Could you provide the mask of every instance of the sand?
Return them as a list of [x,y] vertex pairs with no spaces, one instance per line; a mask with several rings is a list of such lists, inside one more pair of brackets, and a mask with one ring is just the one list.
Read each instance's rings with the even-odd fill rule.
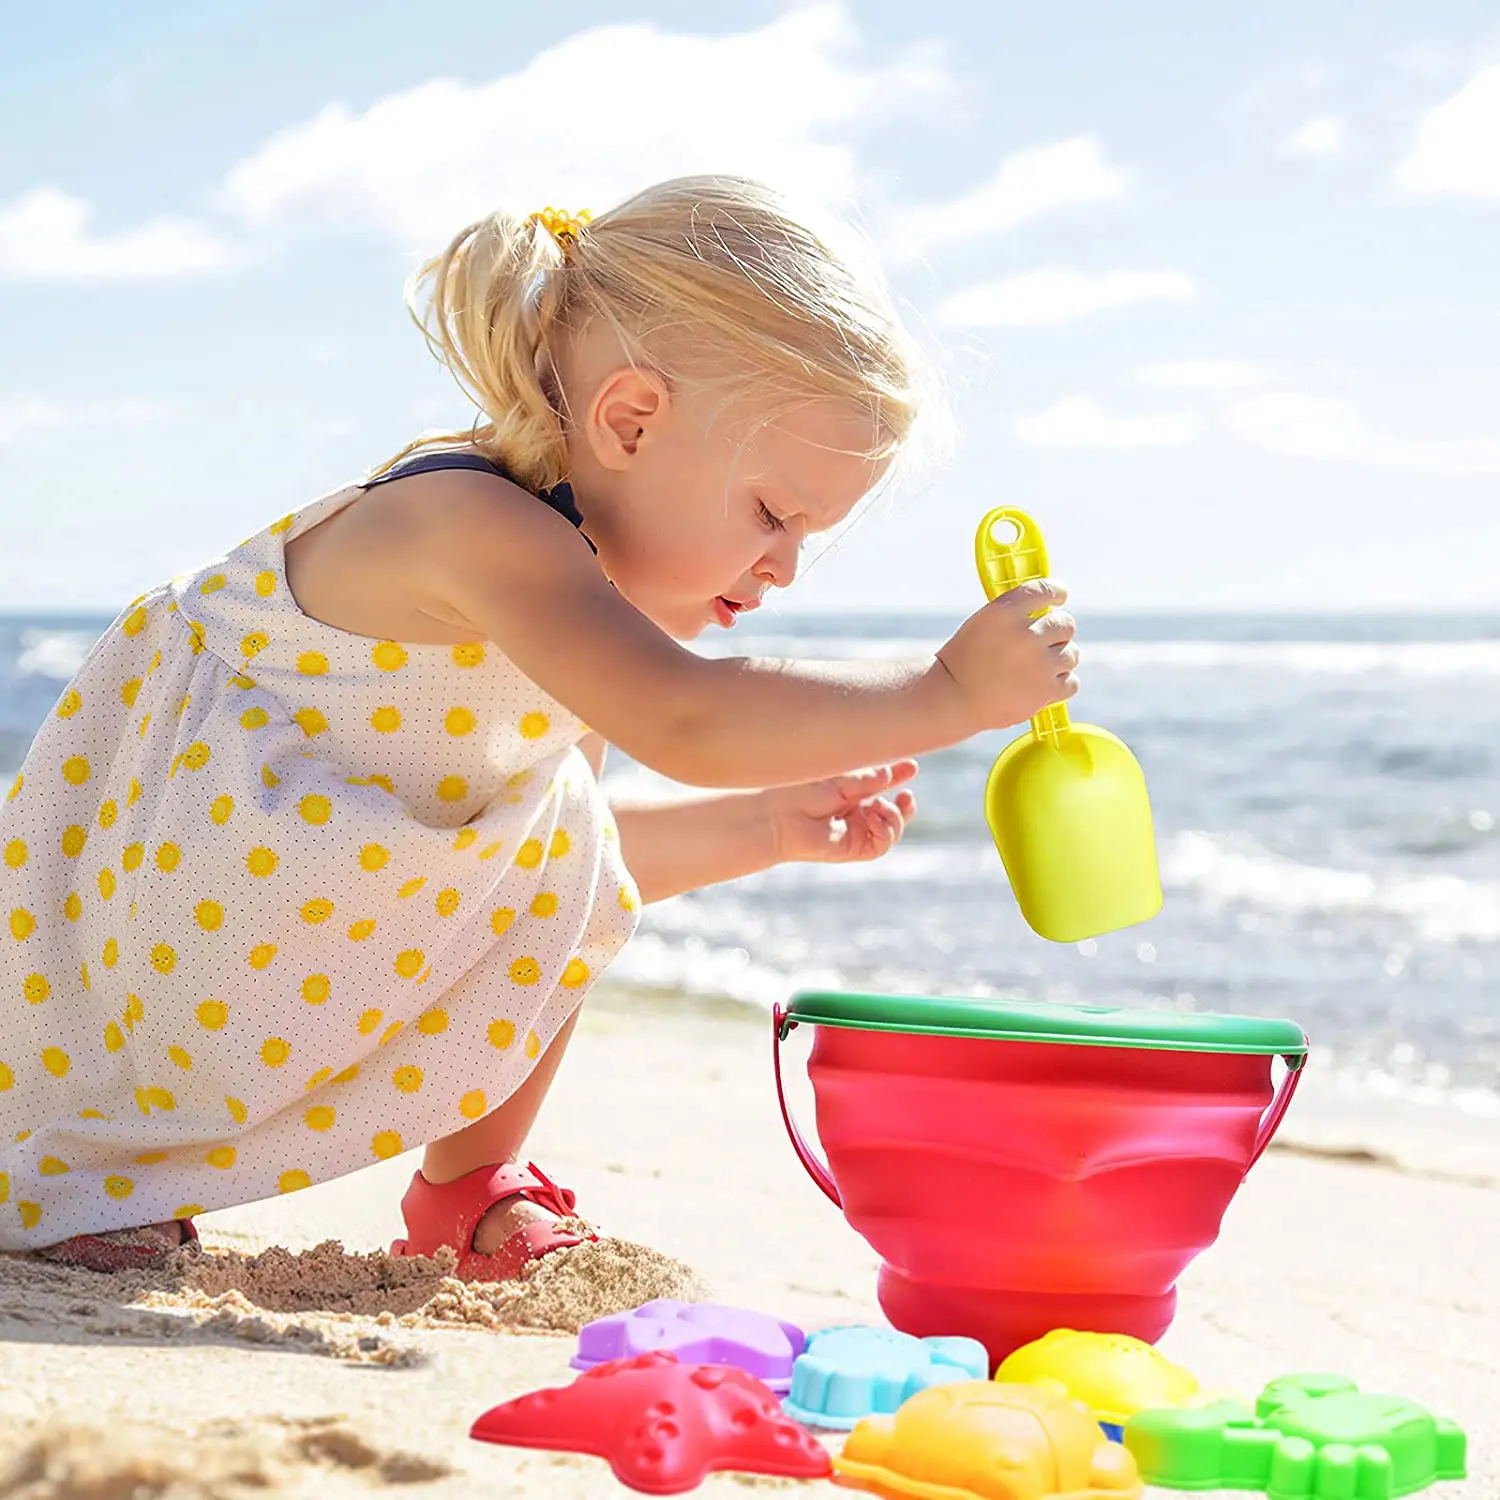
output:
[[[163,1272],[108,1276],[0,1256],[0,1495],[25,1500],[245,1500],[251,1496],[512,1496],[570,1500],[626,1493],[599,1460],[476,1444],[467,1429],[486,1408],[530,1389],[569,1380],[570,1326],[653,1295],[711,1295],[813,1326],[877,1319],[874,1255],[802,1173],[782,1135],[769,1071],[769,1026],[601,993],[589,1008],[532,1144],[538,1162],[572,1188],[605,1239],[553,1257],[528,1284],[478,1289],[453,1281],[443,1260],[391,1259],[382,1250],[401,1231],[398,1202],[417,1158],[407,1157],[302,1193],[201,1218],[204,1254],[182,1253]],[[1263,1159],[1229,1211],[1220,1240],[1182,1277],[1180,1315],[1161,1346],[1210,1385],[1252,1394],[1272,1376],[1298,1370],[1341,1370],[1370,1388],[1406,1393],[1467,1426],[1471,1440],[1471,1478],[1431,1492],[1464,1500],[1500,1498],[1500,1133],[1492,1121],[1454,1138],[1430,1111],[1406,1116],[1393,1104],[1367,1120],[1334,1088],[1309,1082],[1278,1150]],[[835,1495],[833,1488],[715,1475],[701,1493],[745,1495],[747,1488]]]

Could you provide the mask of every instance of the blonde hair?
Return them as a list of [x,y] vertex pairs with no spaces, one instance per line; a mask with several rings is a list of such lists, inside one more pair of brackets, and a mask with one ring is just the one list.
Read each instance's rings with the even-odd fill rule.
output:
[[556,337],[602,318],[615,330],[630,358],[673,384],[717,387],[729,401],[752,392],[763,421],[808,399],[835,398],[854,404],[870,417],[877,439],[869,457],[891,455],[908,440],[921,403],[920,363],[881,278],[850,231],[835,225],[811,228],[814,217],[759,182],[716,175],[677,178],[650,187],[559,239],[538,217],[494,213],[464,228],[441,253],[420,266],[407,287],[407,305],[433,351],[480,410],[471,429],[424,434],[374,472],[383,473],[414,451],[438,445],[470,444],[530,488],[548,488],[567,476],[566,408],[554,360]]

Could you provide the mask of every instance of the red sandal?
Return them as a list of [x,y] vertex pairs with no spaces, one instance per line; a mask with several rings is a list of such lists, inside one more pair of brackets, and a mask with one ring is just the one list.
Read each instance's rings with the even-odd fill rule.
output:
[[408,1237],[391,1244],[391,1255],[432,1255],[444,1245],[456,1249],[459,1258],[453,1274],[467,1281],[494,1282],[517,1280],[533,1262],[558,1249],[569,1248],[597,1238],[591,1231],[577,1232],[550,1221],[534,1220],[514,1232],[492,1256],[473,1249],[473,1238],[479,1222],[494,1204],[516,1196],[559,1216],[572,1216],[577,1196],[572,1191],[558,1186],[534,1165],[505,1164],[482,1167],[446,1184],[433,1184],[418,1170],[401,1202]]
[[94,1234],[82,1234],[33,1252],[41,1258],[72,1267],[105,1273],[133,1270],[149,1270],[163,1268],[177,1250],[198,1245],[199,1237],[191,1218],[177,1219],[181,1234],[180,1242],[172,1242],[154,1225]]

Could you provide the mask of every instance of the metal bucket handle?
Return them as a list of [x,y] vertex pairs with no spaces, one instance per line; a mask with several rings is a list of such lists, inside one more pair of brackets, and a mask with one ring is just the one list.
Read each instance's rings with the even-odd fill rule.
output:
[[1282,1060],[1286,1063],[1288,1070],[1261,1121],[1251,1157],[1242,1174],[1242,1180],[1265,1152],[1286,1114],[1306,1065],[1306,1053],[1283,1054]]
[[798,1158],[815,1183],[836,1207],[842,1208],[842,1203],[835,1183],[827,1168],[815,1155],[807,1144],[792,1117],[785,1091],[781,1060],[781,1043],[785,1035],[800,1023],[790,1019],[784,1008],[777,1004],[773,1009],[773,1065],[778,1101],[786,1130]]

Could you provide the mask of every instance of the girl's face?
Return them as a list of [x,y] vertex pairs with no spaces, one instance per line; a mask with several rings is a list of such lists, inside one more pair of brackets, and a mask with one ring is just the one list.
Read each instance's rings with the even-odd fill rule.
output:
[[622,370],[615,389],[592,402],[574,459],[574,489],[604,570],[624,597],[676,639],[691,640],[712,624],[731,629],[738,613],[757,606],[768,589],[789,587],[797,573],[801,548],[809,535],[839,525],[882,475],[888,461],[863,456],[876,442],[871,422],[863,413],[830,400],[811,402],[744,437],[747,423],[718,412],[711,397],[673,396],[651,375]]

